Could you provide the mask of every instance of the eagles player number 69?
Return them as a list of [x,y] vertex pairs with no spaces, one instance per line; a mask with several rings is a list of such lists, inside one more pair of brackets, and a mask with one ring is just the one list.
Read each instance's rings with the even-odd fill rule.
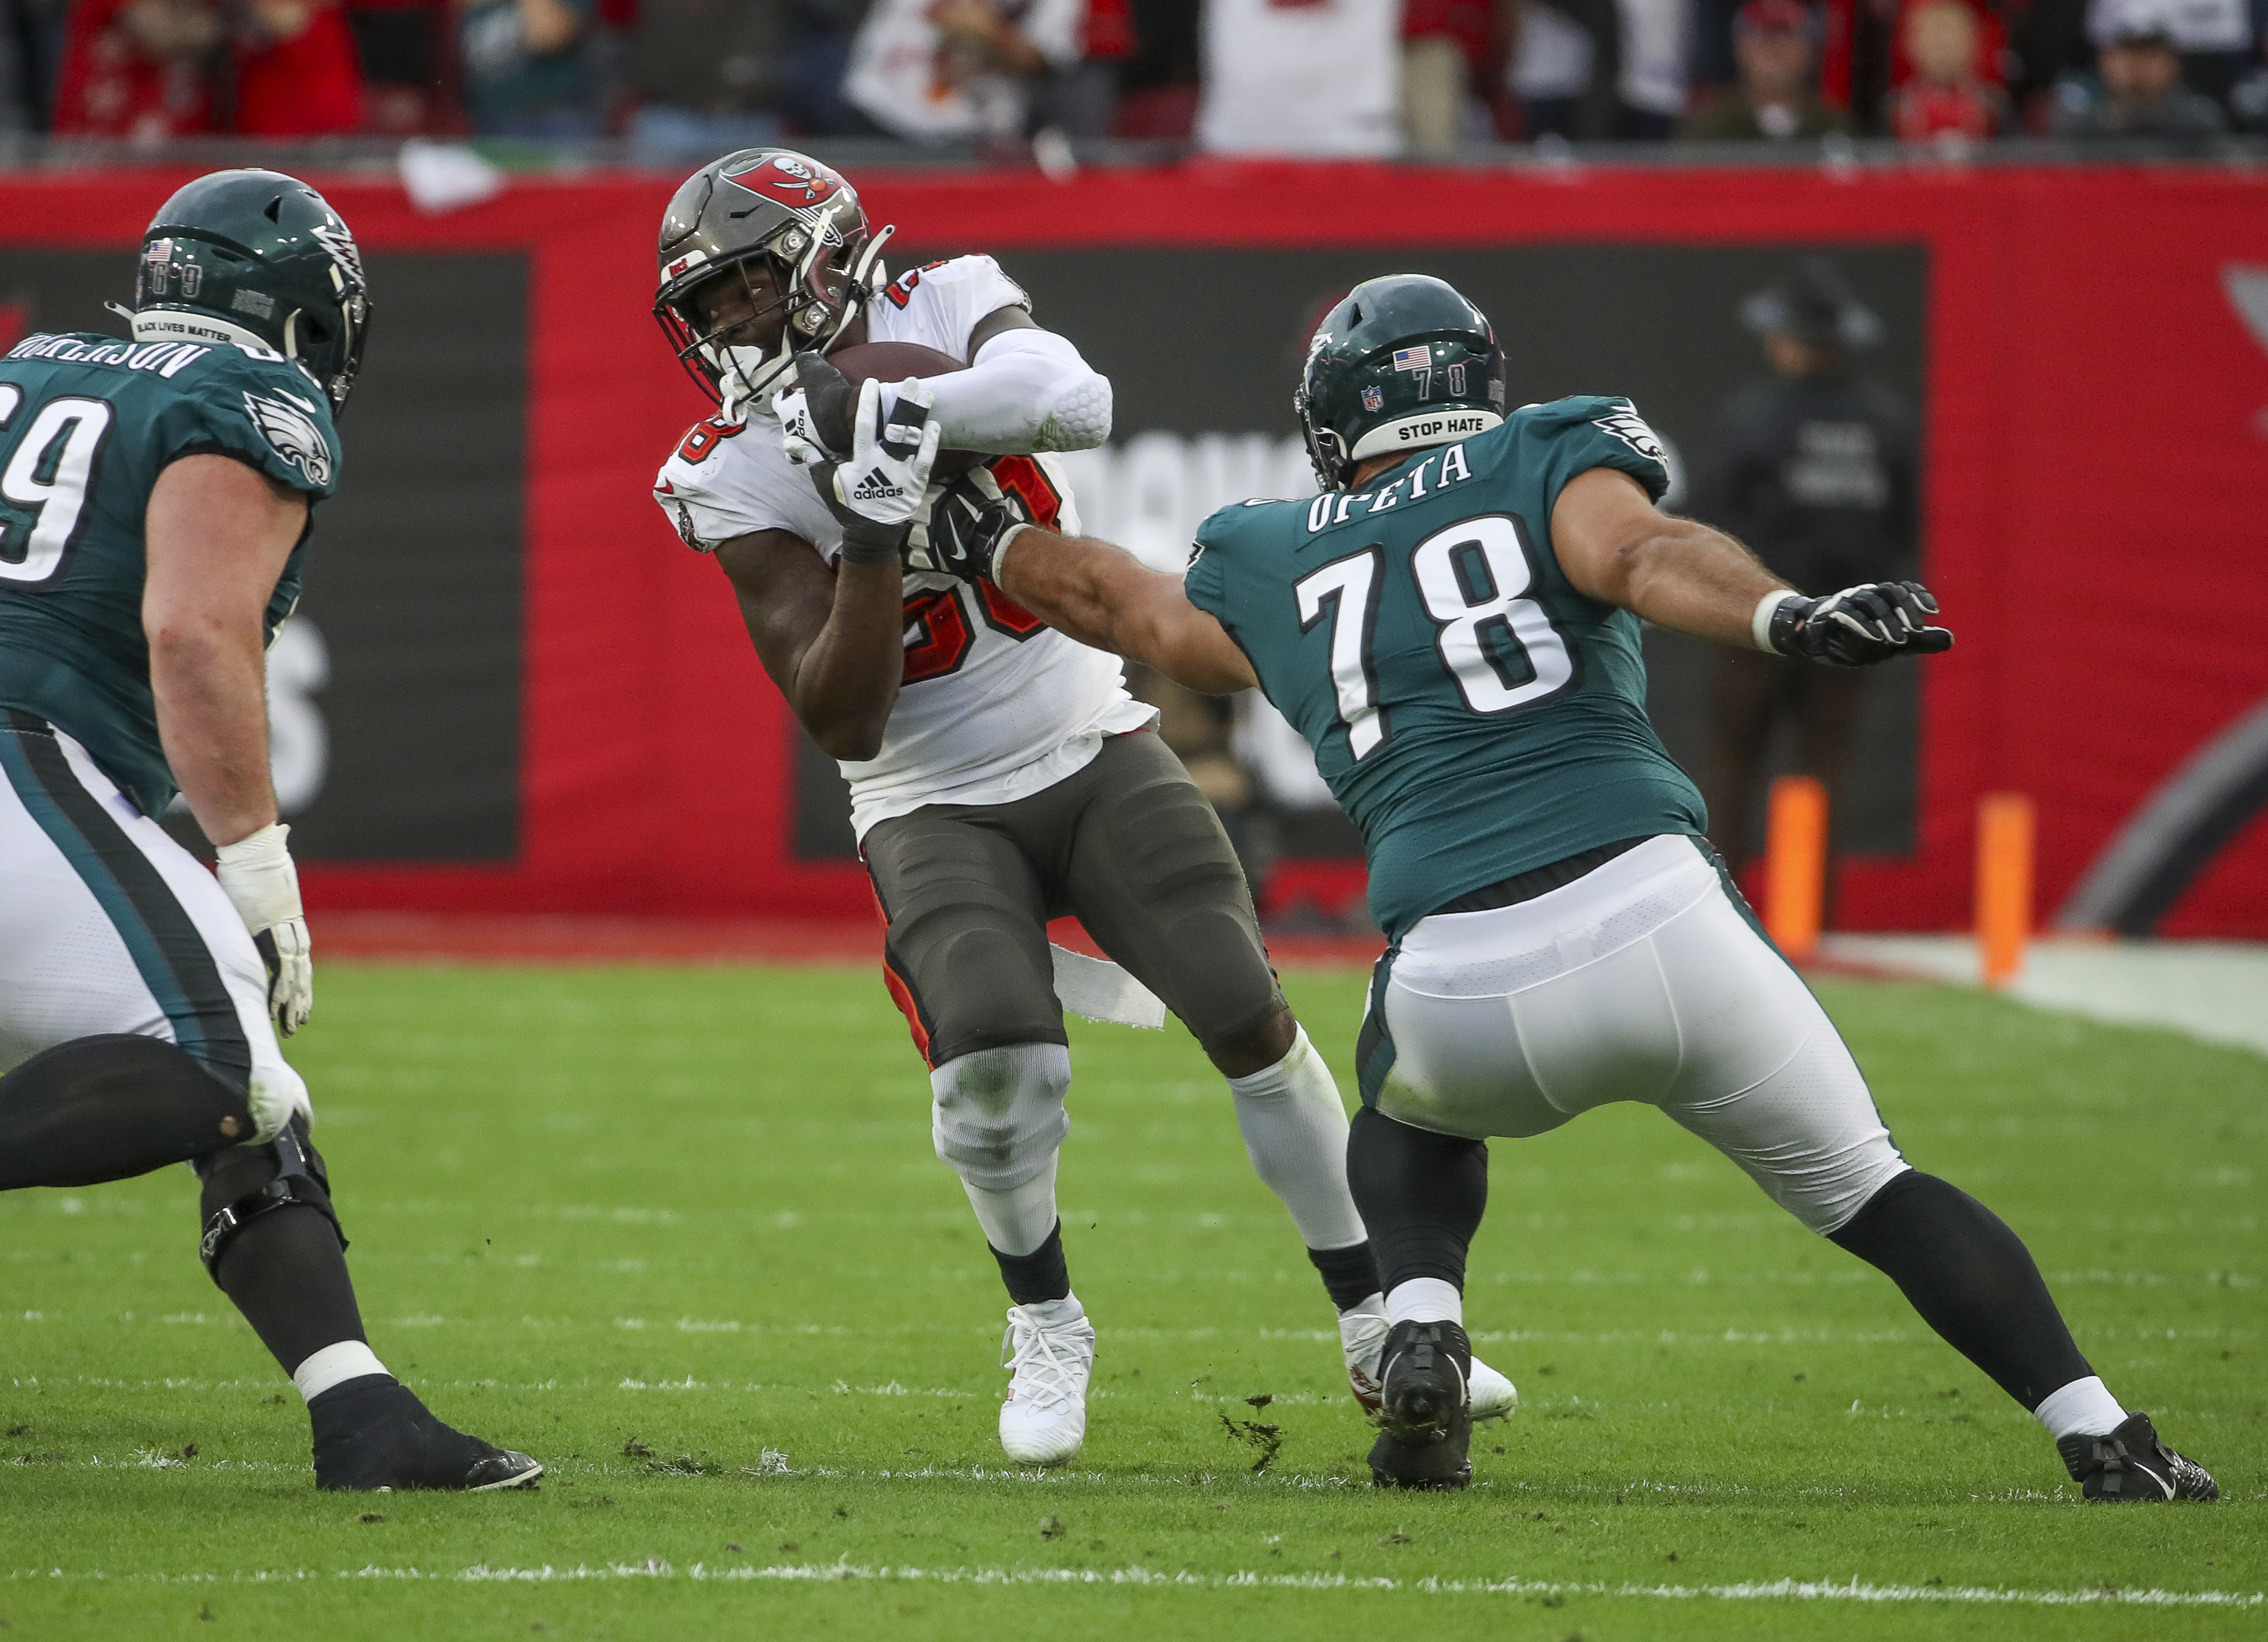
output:
[[[52,400],[39,410],[0,475],[0,499],[34,516],[19,542],[16,527],[0,513],[0,578],[27,585],[44,583],[55,575],[77,533],[92,475],[114,416],[112,405],[101,399],[67,395]],[[23,389],[12,384],[0,384],[0,434],[9,433],[24,403]]]

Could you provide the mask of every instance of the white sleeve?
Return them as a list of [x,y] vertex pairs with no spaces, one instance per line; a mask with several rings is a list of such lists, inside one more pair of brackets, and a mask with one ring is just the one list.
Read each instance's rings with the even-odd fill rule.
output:
[[1020,328],[1002,332],[985,343],[968,370],[926,379],[936,401],[932,414],[940,423],[945,447],[1014,454],[1085,450],[1103,445],[1111,430],[1113,400],[1110,381],[1092,369],[1068,340],[1042,329]]
[[840,524],[821,499],[807,471],[786,462],[776,424],[755,420],[704,441],[703,431],[715,431],[713,423],[701,424],[664,465],[655,482],[654,497],[688,546],[701,553],[713,552],[726,541],[762,530],[780,530],[799,536],[829,558],[840,542]]
[[1055,334],[1027,327],[1005,331],[990,339],[973,358],[968,342],[981,322],[1005,307],[1029,309],[1029,298],[990,255],[969,255],[909,270],[883,291],[872,309],[881,339],[919,342],[971,362],[968,370],[924,379],[937,399],[932,415],[940,422],[944,446],[1007,455],[1086,449],[1102,444],[1109,434],[1111,417],[1111,384],[1086,364],[1072,343]]

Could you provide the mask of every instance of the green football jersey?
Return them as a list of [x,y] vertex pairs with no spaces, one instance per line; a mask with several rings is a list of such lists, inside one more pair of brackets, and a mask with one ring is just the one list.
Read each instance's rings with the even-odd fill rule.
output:
[[1252,502],[1219,511],[1201,526],[1184,586],[1192,603],[1217,617],[1249,658],[1264,692],[1314,748],[1320,772],[1366,839],[1372,914],[1392,939],[1456,897],[1609,843],[1660,834],[1702,834],[1706,821],[1700,795],[1663,748],[1648,719],[1638,618],[1575,591],[1554,556],[1549,525],[1559,490],[1581,472],[1604,466],[1631,475],[1658,500],[1669,481],[1661,445],[1626,400],[1580,397],[1521,409],[1496,428],[1415,454],[1355,491],[1329,491],[1307,501]]
[[[124,342],[92,334],[32,335],[0,358],[0,704],[37,714],[73,737],[148,815],[161,813],[178,790],[160,747],[142,617],[146,506],[159,472],[179,457],[225,453],[319,502],[338,483],[339,445],[328,396],[282,354],[239,345]],[[269,639],[298,600],[307,534],[294,548],[265,614]]]

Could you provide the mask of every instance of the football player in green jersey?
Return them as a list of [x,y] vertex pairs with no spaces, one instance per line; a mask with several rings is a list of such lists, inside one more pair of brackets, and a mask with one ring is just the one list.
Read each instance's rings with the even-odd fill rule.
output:
[[[532,1483],[541,1466],[445,1426],[386,1371],[366,1341],[303,1084],[276,1044],[308,1020],[313,988],[307,928],[268,770],[263,650],[298,600],[313,504],[334,493],[340,467],[336,417],[354,385],[369,317],[364,269],[353,236],[320,195],[287,175],[247,169],[210,174],[174,194],[144,236],[128,340],[92,334],[33,335],[0,358],[0,1189],[100,1183],[188,1160],[202,1182],[201,1258],[308,1401],[320,1487],[490,1489]],[[218,852],[217,876],[175,843],[155,820],[180,793]]]
[[2079,1352],[2028,1250],[1984,1205],[1902,1159],[1835,1027],[1764,937],[1705,843],[1701,799],[1658,742],[1645,712],[1638,622],[1839,666],[1947,650],[1933,599],[1917,583],[1869,585],[1809,598],[1776,579],[1730,537],[1656,510],[1669,479],[1660,444],[1626,400],[1576,397],[1506,412],[1501,355],[1487,318],[1441,281],[1406,275],[1363,283],[1329,313],[1312,341],[1296,405],[1322,490],[1312,501],[1250,501],[1205,520],[1184,578],[1152,572],[1115,548],[1033,527],[1007,504],[946,492],[932,511],[927,552],[957,574],[983,577],[1063,630],[1214,693],[1259,686],[1314,747],[1321,771],[1366,840],[1372,908],[1388,937],[1357,1049],[1364,1104],[1349,1140],[1350,1180],[1385,1276],[1391,1321],[1373,1474],[1383,1485],[1462,1487],[1469,1475],[1462,1280],[1486,1196],[1486,1137],[1536,1135],[1611,1101],[1647,1101],[1721,1150],[1801,1222],[1887,1272],[1931,1325],[2045,1425],[2089,1499],[2213,1499],[2213,1480],[2117,1403]]

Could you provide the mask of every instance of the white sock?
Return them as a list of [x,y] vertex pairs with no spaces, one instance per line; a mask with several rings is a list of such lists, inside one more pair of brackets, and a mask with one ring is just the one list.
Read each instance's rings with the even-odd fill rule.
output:
[[2069,1383],[2047,1396],[2034,1411],[2036,1417],[2057,1440],[2071,1435],[2101,1436],[2110,1434],[2127,1419],[2127,1412],[2109,1392],[2099,1376],[2090,1376]]
[[1058,1158],[1051,1155],[1040,1174],[1023,1185],[1005,1191],[994,1190],[963,1181],[964,1189],[990,1245],[999,1253],[1013,1256],[1033,1254],[1043,1245],[1059,1219],[1056,1195]]
[[1025,1305],[1020,1308],[1026,1314],[1042,1326],[1055,1327],[1086,1317],[1083,1306],[1074,1292],[1061,1299]]
[[349,1340],[326,1346],[311,1354],[293,1370],[292,1379],[303,1399],[309,1401],[337,1385],[356,1378],[389,1373],[366,1342]]
[[1284,1204],[1308,1248],[1334,1250],[1365,1241],[1368,1235],[1351,1198],[1345,1174],[1349,1121],[1338,1088],[1323,1058],[1314,1050],[1303,1028],[1297,1028],[1292,1049],[1277,1064],[1248,1076],[1229,1079],[1240,1128],[1255,1170]]
[[1412,1278],[1397,1285],[1387,1297],[1387,1314],[1391,1323],[1397,1325],[1405,1322],[1449,1322],[1462,1326],[1462,1292],[1456,1286],[1442,1279]]

